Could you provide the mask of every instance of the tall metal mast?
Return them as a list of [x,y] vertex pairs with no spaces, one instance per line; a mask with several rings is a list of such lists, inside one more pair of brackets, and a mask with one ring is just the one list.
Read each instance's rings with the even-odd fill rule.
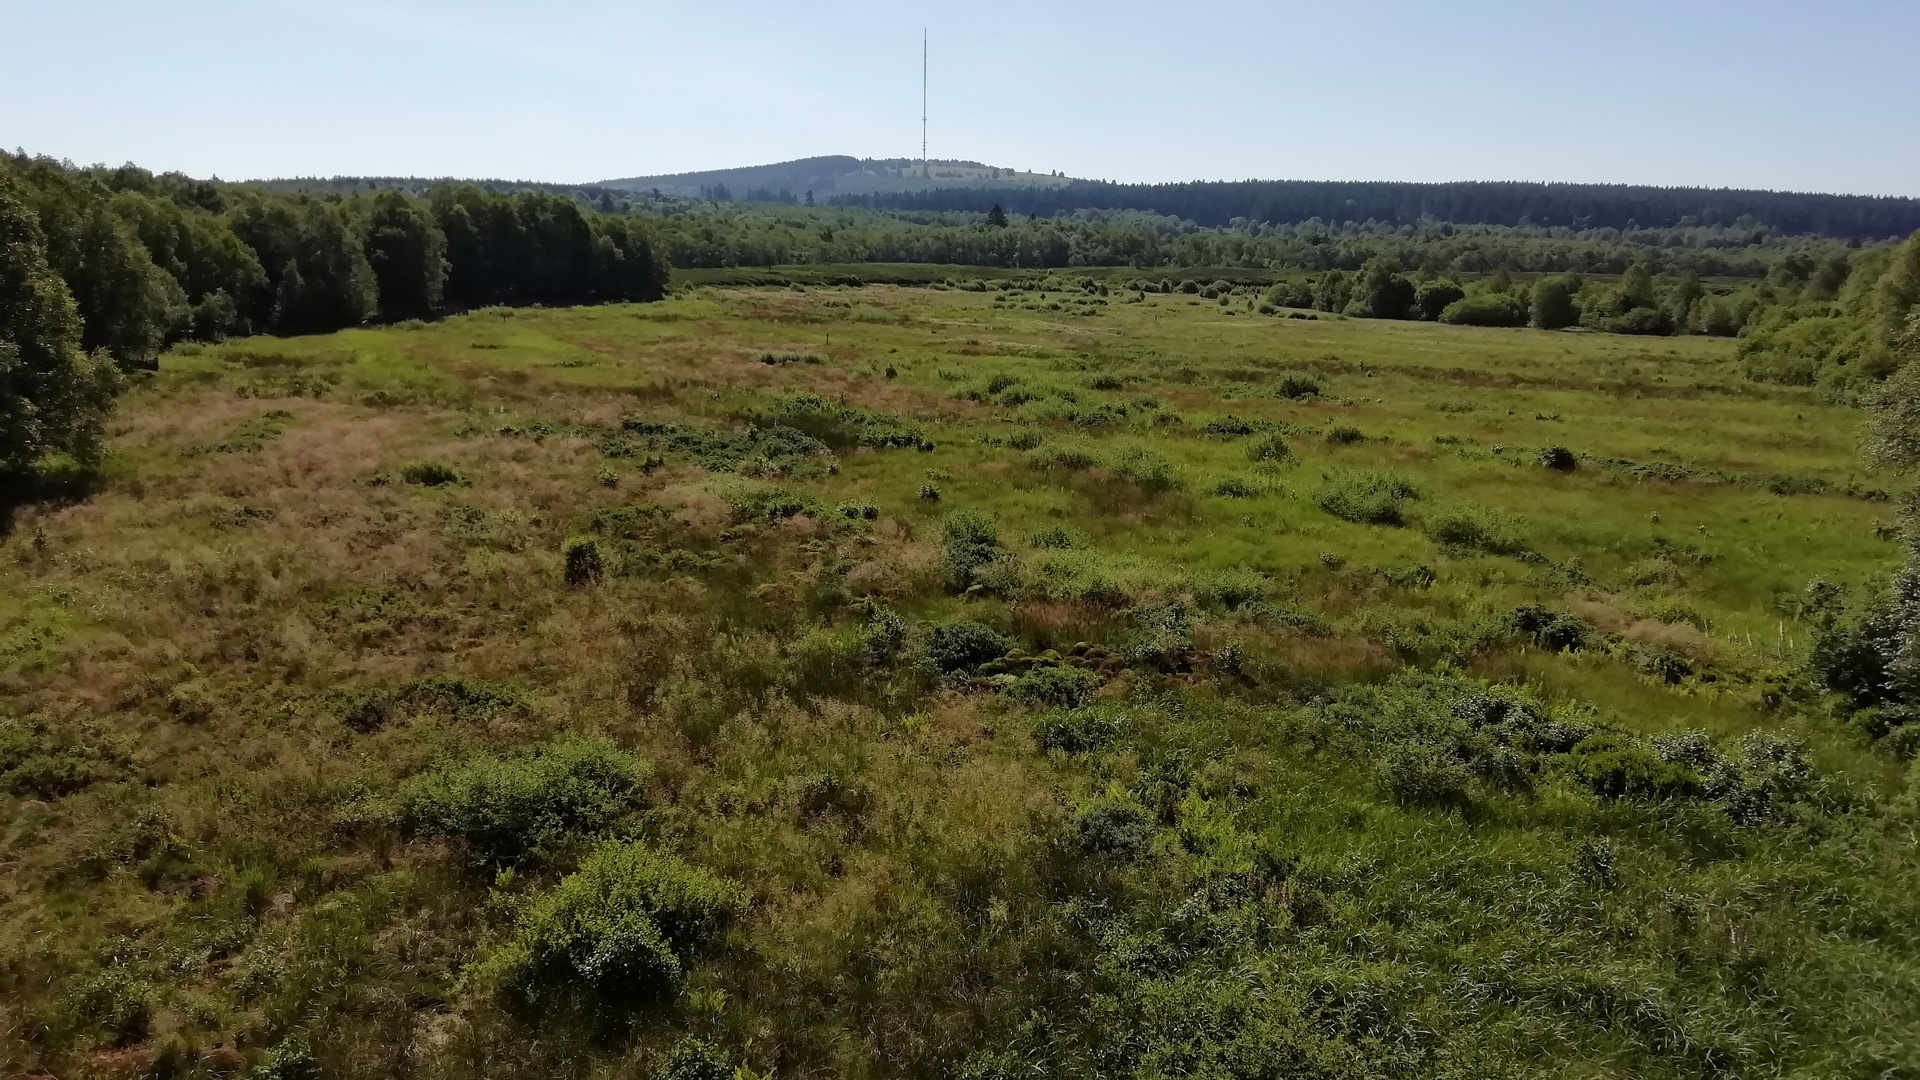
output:
[[923,174],[927,167],[927,134],[928,112],[927,108],[928,64],[927,31],[923,27],[923,135],[922,154]]

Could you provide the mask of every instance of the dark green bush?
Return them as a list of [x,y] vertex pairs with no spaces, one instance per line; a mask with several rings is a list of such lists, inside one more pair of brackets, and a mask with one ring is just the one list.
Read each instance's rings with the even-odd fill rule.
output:
[[374,731],[397,719],[420,713],[439,713],[457,722],[489,719],[527,709],[527,702],[519,690],[509,685],[456,676],[429,676],[386,688],[365,692],[354,697],[343,711],[343,720],[351,727],[363,733]]
[[1158,494],[1173,490],[1182,485],[1174,463],[1159,452],[1146,447],[1130,447],[1117,454],[1112,463],[1114,473],[1131,481],[1142,491],[1149,494]]
[[448,463],[436,461],[415,461],[401,467],[400,476],[407,483],[418,486],[437,487],[467,483],[466,475]]
[[948,515],[943,524],[942,565],[948,587],[955,592],[964,592],[978,583],[978,574],[991,564],[1007,556],[1008,552],[1000,545],[995,520],[988,515],[973,510],[961,510]]
[[1438,321],[1447,308],[1465,298],[1465,292],[1458,283],[1442,279],[1427,282],[1418,287],[1415,295],[1414,306],[1418,318],[1427,321]]
[[1489,327],[1516,327],[1525,325],[1527,314],[1524,304],[1517,297],[1501,293],[1484,293],[1465,297],[1450,304],[1440,314],[1439,321],[1449,324]]
[[687,1037],[678,1041],[652,1073],[653,1080],[732,1080],[736,1076],[735,1069],[717,1047],[701,1039]]
[[1249,460],[1258,463],[1266,462],[1277,463],[1291,460],[1293,456],[1291,448],[1282,435],[1277,432],[1270,432],[1247,446],[1246,455]]
[[1348,445],[1364,441],[1366,436],[1356,427],[1350,425],[1340,424],[1329,428],[1325,437],[1328,442],[1337,445]]
[[1013,641],[987,625],[973,621],[958,621],[932,626],[927,633],[928,654],[940,671],[947,672],[971,670],[988,661],[1003,656],[1012,647]]
[[117,1046],[135,1043],[145,1038],[151,1024],[155,1007],[155,989],[149,981],[129,969],[116,967],[103,970],[76,985],[67,998],[66,1009],[76,1026],[105,1031]]
[[1597,733],[1583,740],[1573,748],[1567,760],[1570,776],[1602,798],[1615,799],[1629,797],[1655,799],[1681,798],[1700,794],[1702,786],[1701,778],[1689,769],[1671,763],[1622,736]]
[[1331,474],[1323,482],[1315,497],[1316,505],[1331,515],[1358,523],[1382,525],[1397,525],[1403,522],[1402,505],[1405,501],[1418,498],[1418,491],[1406,478],[1394,473],[1370,471],[1354,471]]
[[1320,384],[1312,378],[1299,375],[1289,375],[1282,378],[1275,388],[1276,396],[1287,399],[1301,399],[1319,396],[1322,392]]
[[1587,623],[1575,617],[1535,605],[1526,605],[1515,609],[1508,619],[1508,626],[1511,631],[1529,637],[1540,647],[1554,651],[1578,651],[1587,645],[1592,629]]
[[577,588],[596,583],[602,578],[604,571],[604,560],[600,545],[593,537],[575,536],[568,539],[562,547],[565,581],[568,586]]
[[484,958],[475,971],[479,982],[496,984],[530,1001],[583,996],[607,1004],[654,995],[678,983],[692,957],[746,907],[747,895],[738,885],[637,842],[610,842],[600,846],[550,892],[524,907],[514,938]]
[[602,830],[635,805],[650,769],[646,762],[601,739],[568,739],[507,758],[481,755],[416,776],[402,786],[402,821],[412,834],[459,837],[480,857],[495,864],[520,859],[537,846],[566,836]]
[[1537,459],[1541,466],[1555,471],[1566,472],[1575,471],[1578,467],[1578,457],[1568,448],[1560,446],[1550,446],[1541,450]]
[[90,748],[34,730],[17,721],[0,722],[0,793],[51,799],[78,791],[104,776],[106,763]]
[[1115,741],[1123,731],[1124,723],[1121,715],[1104,710],[1084,708],[1045,714],[1034,723],[1033,732],[1036,741],[1042,749],[1055,749],[1070,753],[1084,753],[1101,749]]
[[1014,700],[1051,707],[1071,709],[1084,705],[1099,684],[1099,677],[1095,672],[1075,667],[1035,667],[1004,687],[1004,693]]
[[1385,796],[1403,806],[1455,806],[1465,802],[1472,774],[1467,765],[1442,746],[1427,742],[1407,742],[1388,747],[1381,755],[1375,771],[1376,782]]
[[1152,820],[1145,809],[1131,803],[1115,802],[1101,802],[1082,811],[1075,817],[1071,842],[1075,849],[1084,855],[1121,861],[1134,861],[1146,855],[1151,849],[1153,834]]

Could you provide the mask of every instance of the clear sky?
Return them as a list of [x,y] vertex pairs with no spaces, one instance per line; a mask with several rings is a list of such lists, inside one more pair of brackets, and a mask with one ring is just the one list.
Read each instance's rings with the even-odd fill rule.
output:
[[1753,187],[1920,196],[1920,0],[1625,0],[1589,5],[1516,2],[1137,2],[649,2],[453,0],[178,0],[0,0],[0,144],[86,163],[123,161],[233,179],[291,175],[446,175],[576,181],[765,163],[820,154],[915,156],[920,142],[920,29],[932,32],[932,156],[1120,181],[1264,178],[1449,180],[1530,179]]

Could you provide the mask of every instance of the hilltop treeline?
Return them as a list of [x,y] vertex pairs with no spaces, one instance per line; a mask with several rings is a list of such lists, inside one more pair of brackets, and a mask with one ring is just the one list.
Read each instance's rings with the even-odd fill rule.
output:
[[933,263],[1039,269],[1091,266],[1255,268],[1313,272],[1358,270],[1372,258],[1385,257],[1408,269],[1436,273],[1482,274],[1491,272],[1617,274],[1638,263],[1658,272],[1690,272],[1706,277],[1761,277],[1781,259],[1845,260],[1849,248],[1837,240],[1703,226],[1633,232],[1536,227],[1354,224],[1331,226],[1315,221],[1297,225],[1204,229],[1184,219],[1084,211],[1049,219],[1012,218],[1004,225],[990,224],[988,214],[886,212],[721,203],[686,208],[661,219],[657,232],[675,267],[694,268],[864,262]]
[[149,172],[135,167],[77,169],[49,160],[16,156],[0,159],[4,197],[30,211],[31,226],[11,258],[37,249],[72,300],[84,351],[104,350],[123,367],[145,366],[170,341],[268,332],[282,334],[318,332],[375,322],[430,317],[444,310],[495,304],[571,304],[659,298],[666,288],[667,271],[641,218],[595,213],[569,198],[534,191],[490,192],[465,184],[437,188],[426,200],[391,190],[349,195],[284,195],[258,188]]
[[980,188],[834,197],[834,204],[889,209],[987,211],[996,204],[1010,212],[1047,217],[1087,207],[1143,210],[1189,219],[1203,226],[1220,227],[1237,223],[1370,222],[1403,225],[1434,221],[1462,224],[1531,225],[1621,229],[1762,224],[1783,232],[1865,241],[1903,236],[1920,228],[1920,199],[1717,189],[1512,182],[1406,183],[1318,181],[1250,181],[1128,185],[1095,181],[1075,181],[1060,187],[1030,189]]

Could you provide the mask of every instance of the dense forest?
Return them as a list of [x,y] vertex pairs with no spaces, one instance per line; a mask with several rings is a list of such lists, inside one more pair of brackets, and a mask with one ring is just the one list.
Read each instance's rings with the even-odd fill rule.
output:
[[1085,207],[1143,210],[1190,219],[1205,226],[1225,226],[1240,221],[1287,224],[1309,221],[1375,221],[1398,225],[1440,220],[1460,224],[1542,225],[1629,230],[1761,223],[1786,233],[1819,235],[1860,241],[1889,239],[1920,229],[1920,200],[1909,198],[1635,186],[1508,182],[1412,183],[1368,183],[1333,181],[1257,181],[1127,185],[1096,181],[1075,181],[1060,187],[1013,190],[986,188],[837,196],[836,204],[894,209],[987,211],[994,204],[1016,213],[1047,217]]
[[468,185],[444,185],[422,200],[391,190],[345,196],[282,195],[260,188],[151,173],[134,167],[81,169],[19,155],[0,162],[0,200],[32,212],[31,239],[70,292],[82,325],[81,348],[106,350],[122,367],[145,367],[167,343],[189,337],[210,340],[261,332],[292,334],[415,318],[491,304],[565,304],[657,299],[666,291],[667,273],[641,220],[586,211],[575,200],[534,191],[490,192]]

